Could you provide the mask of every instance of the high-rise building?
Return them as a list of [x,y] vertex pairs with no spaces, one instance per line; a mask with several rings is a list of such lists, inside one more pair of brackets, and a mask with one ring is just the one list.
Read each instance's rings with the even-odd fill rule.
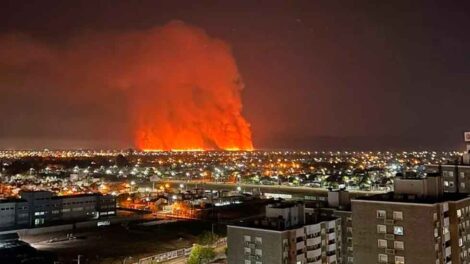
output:
[[451,161],[446,164],[439,165],[433,164],[427,165],[427,171],[433,173],[439,173],[443,176],[444,192],[457,193],[470,193],[470,132],[465,132],[464,137],[466,148],[463,155],[458,159],[454,161]]
[[228,225],[228,264],[259,264],[263,263],[278,264],[299,264],[310,263],[314,264],[331,263],[338,263],[339,248],[337,243],[341,240],[341,219],[335,218],[319,218],[314,216],[312,211],[306,208],[303,203],[283,203],[275,205],[268,205],[266,208],[266,217],[235,225]]
[[353,250],[354,263],[393,263],[397,264],[414,263],[434,263],[438,264],[451,263],[470,263],[470,196],[460,193],[444,193],[442,177],[436,174],[421,178],[416,177],[410,178],[404,177],[395,179],[394,192],[353,199],[351,203],[352,208]]

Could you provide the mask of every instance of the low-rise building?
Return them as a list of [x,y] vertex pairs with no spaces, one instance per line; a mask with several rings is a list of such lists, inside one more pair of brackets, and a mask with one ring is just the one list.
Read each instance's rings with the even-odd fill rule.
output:
[[94,194],[83,194],[64,196],[55,196],[52,192],[44,191],[24,191],[20,193],[21,199],[10,199],[0,200],[0,230],[27,228],[63,223],[97,219],[103,216],[114,216],[116,213],[116,204],[115,197],[110,195]]

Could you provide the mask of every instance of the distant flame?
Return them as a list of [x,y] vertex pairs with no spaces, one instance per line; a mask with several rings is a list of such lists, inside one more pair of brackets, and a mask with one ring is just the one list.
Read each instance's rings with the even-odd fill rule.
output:
[[253,149],[250,126],[241,114],[242,106],[240,94],[243,87],[234,58],[227,44],[220,40],[209,37],[203,30],[178,22],[172,22],[161,28],[153,30],[139,40],[147,44],[141,46],[140,53],[135,55],[143,59],[135,70],[126,73],[120,78],[121,82],[136,88],[133,94],[138,93],[133,101],[132,112],[135,122],[135,138],[136,146],[141,149],[184,150],[210,150],[215,149],[238,150],[249,150]]
[[[122,122],[127,123],[132,131],[136,147],[145,150],[209,150],[213,149],[246,150],[253,149],[252,136],[249,124],[242,115],[241,92],[244,86],[230,48],[225,42],[208,36],[203,30],[177,21],[173,21],[161,27],[123,33],[109,33],[89,32],[73,36],[62,45],[48,45],[19,34],[0,36],[0,73],[3,68],[8,72],[14,70],[21,76],[21,81],[0,83],[0,90],[14,89],[26,83],[32,87],[52,87],[63,92],[58,98],[68,96],[71,103],[84,105],[82,109],[86,112],[86,106],[95,106],[93,115],[101,115],[104,108],[111,113],[126,107],[128,115],[122,115]],[[115,94],[120,94],[125,102],[116,102],[112,100]],[[106,127],[106,115],[102,114],[103,127]],[[111,130],[109,133],[125,133]]]

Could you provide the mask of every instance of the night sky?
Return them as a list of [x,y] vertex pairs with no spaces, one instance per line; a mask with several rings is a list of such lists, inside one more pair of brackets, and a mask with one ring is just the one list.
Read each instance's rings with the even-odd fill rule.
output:
[[[79,32],[125,32],[143,30],[178,20],[203,29],[212,37],[223,39],[231,46],[245,86],[243,93],[243,114],[251,125],[255,147],[265,149],[372,150],[410,150],[415,149],[462,150],[463,131],[470,129],[470,1],[221,1],[12,1],[0,2],[0,35],[15,33],[46,43],[59,49]],[[74,101],[67,87],[50,88],[46,82],[27,89],[16,89],[15,84],[7,85],[7,80],[28,79],[28,71],[13,73],[4,67],[0,67],[0,148],[122,148],[132,146],[132,137],[126,117],[126,97],[118,93],[99,97],[101,102],[79,96]]]

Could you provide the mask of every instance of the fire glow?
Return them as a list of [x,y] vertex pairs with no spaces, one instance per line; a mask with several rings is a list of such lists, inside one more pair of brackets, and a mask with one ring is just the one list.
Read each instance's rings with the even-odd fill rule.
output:
[[[127,108],[126,122],[132,131],[135,147],[144,150],[178,151],[203,150],[253,150],[250,125],[243,116],[241,94],[243,83],[230,48],[224,41],[208,36],[204,30],[191,26],[179,21],[173,21],[161,27],[123,33],[83,33],[70,38],[63,47],[41,43],[23,35],[0,36],[0,61],[5,61],[9,70],[14,68],[21,72],[29,72],[24,78],[47,84],[58,89],[66,89],[74,101],[83,100],[89,104],[101,104],[104,100],[108,109]],[[124,94],[125,104],[108,102],[107,98],[114,93]]]
[[234,58],[228,45],[220,40],[209,37],[203,30],[188,26],[180,22],[172,22],[167,25],[152,31],[149,35],[142,36],[144,44],[141,48],[143,63],[136,70],[122,76],[120,81],[132,87],[139,87],[139,98],[132,107],[132,111],[135,122],[135,143],[138,148],[145,149],[172,150],[176,151],[187,150],[234,149],[249,150],[253,149],[250,126],[241,114],[242,107],[240,93],[243,87]]

